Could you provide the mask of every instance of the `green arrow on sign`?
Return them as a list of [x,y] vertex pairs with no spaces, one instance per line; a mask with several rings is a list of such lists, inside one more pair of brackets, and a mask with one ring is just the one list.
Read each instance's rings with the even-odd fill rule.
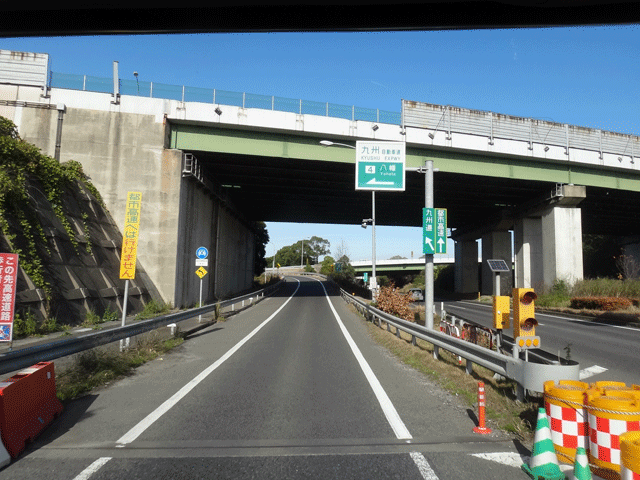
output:
[[447,209],[435,209],[435,217],[436,215],[435,224],[435,235],[436,253],[442,254],[446,253],[447,237],[446,238],[447,226]]
[[435,235],[435,208],[423,208],[423,254],[433,255],[435,252],[435,244],[436,240]]

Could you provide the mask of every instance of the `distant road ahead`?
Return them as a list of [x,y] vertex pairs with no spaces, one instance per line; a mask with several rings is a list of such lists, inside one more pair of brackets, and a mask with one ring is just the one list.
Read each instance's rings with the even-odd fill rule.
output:
[[[49,479],[92,480],[120,478],[153,479],[287,479],[306,478],[329,479],[400,479],[407,480],[529,478],[518,468],[522,462],[511,439],[504,434],[480,435],[473,433],[474,421],[458,401],[414,371],[402,365],[369,338],[364,321],[350,309],[328,283],[305,277],[290,277],[278,294],[190,338],[176,351],[140,368],[136,374],[71,403],[54,425],[18,460],[0,472],[0,479]],[[514,462],[512,467],[473,454],[491,455]]]

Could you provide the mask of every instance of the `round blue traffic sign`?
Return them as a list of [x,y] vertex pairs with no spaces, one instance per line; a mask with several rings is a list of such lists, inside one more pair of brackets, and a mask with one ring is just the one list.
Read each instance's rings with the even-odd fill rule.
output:
[[196,257],[199,259],[206,259],[208,256],[208,249],[205,247],[199,247],[196,252]]

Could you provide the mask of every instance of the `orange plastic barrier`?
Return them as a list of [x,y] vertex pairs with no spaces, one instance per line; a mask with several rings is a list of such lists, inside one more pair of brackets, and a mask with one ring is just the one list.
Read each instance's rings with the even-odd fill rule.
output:
[[4,444],[11,457],[16,458],[24,449],[27,441],[31,441],[40,434],[49,423],[62,412],[63,406],[56,396],[54,366],[53,362],[41,362],[22,371],[8,379],[0,383],[0,433]]
[[544,401],[546,413],[550,423],[551,437],[559,461],[573,465],[578,447],[588,449],[588,426],[587,415],[585,407],[585,394],[589,386],[584,382],[568,380],[560,380],[557,385],[552,381],[544,382]]
[[627,432],[620,436],[621,460],[621,480],[640,480],[640,431],[635,431],[633,432]]
[[591,463],[599,467],[620,472],[621,468],[620,436],[625,432],[640,431],[640,400],[635,393],[621,389],[615,391],[605,388],[605,394],[600,394],[593,391],[588,394],[588,415],[590,447],[588,452]]

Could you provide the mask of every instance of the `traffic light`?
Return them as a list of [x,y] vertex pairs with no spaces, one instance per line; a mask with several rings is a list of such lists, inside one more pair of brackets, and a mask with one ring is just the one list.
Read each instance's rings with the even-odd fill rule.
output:
[[507,296],[493,296],[493,327],[496,329],[504,329],[509,328],[510,324],[510,298]]
[[515,344],[522,348],[536,348],[540,346],[540,340],[535,333],[535,327],[538,323],[535,318],[535,307],[534,303],[537,297],[532,288],[514,288],[512,293],[513,301],[513,333]]

